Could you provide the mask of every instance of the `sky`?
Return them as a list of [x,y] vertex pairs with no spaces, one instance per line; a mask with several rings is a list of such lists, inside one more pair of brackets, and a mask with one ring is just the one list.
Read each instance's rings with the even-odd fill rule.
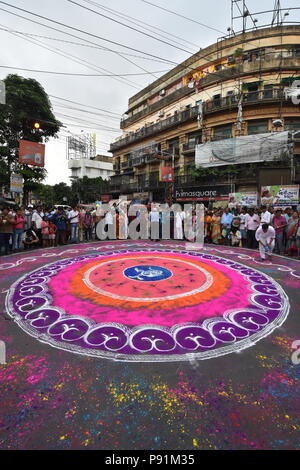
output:
[[[66,148],[66,136],[87,133],[97,133],[97,154],[109,155],[109,145],[120,133],[120,117],[127,109],[129,98],[175,66],[164,60],[172,61],[177,64],[188,58],[192,54],[213,43],[226,32],[231,23],[231,0],[225,0],[148,0],[23,0],[7,0],[0,3],[0,38],[1,44],[0,79],[4,79],[9,73],[16,73],[24,77],[37,79],[50,97],[55,115],[64,125],[57,140],[51,139],[46,145],[46,167],[48,174],[45,183],[53,185],[62,181],[70,185]],[[274,0],[247,0],[246,4],[251,13],[273,9]],[[299,7],[299,0],[281,0],[282,8]],[[12,5],[63,24],[59,25],[16,9]],[[289,10],[289,21],[300,21],[300,11]],[[272,22],[272,13],[258,17],[261,25]],[[143,32],[132,30],[96,13],[107,16]],[[190,19],[175,15],[160,8],[171,10]],[[103,74],[124,75],[119,77],[96,76]],[[82,30],[76,32],[65,25]],[[95,11],[88,11],[80,5]],[[124,74],[138,74],[125,77]],[[126,49],[122,45],[136,50]],[[50,26],[56,30],[45,27]]]

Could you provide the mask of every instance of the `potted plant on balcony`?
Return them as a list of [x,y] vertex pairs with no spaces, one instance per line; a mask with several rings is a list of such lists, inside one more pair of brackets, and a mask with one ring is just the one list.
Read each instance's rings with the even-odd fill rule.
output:
[[237,48],[234,53],[233,56],[236,62],[236,63],[240,63],[242,62],[242,58],[244,53],[244,49],[242,48]]

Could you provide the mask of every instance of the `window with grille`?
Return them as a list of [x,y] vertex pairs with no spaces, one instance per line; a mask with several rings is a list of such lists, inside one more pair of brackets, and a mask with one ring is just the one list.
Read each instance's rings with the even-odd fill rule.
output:
[[253,135],[263,133],[267,133],[268,131],[268,120],[261,120],[259,121],[252,121],[248,122],[248,135]]
[[213,140],[218,140],[231,138],[232,136],[232,126],[230,125],[228,126],[223,126],[215,127],[214,129],[214,133]]

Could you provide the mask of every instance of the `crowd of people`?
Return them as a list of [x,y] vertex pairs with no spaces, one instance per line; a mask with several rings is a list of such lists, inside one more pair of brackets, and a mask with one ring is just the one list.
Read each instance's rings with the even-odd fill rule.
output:
[[65,210],[63,207],[51,208],[27,206],[14,209],[7,207],[0,208],[0,254],[6,254],[39,247],[45,248],[92,240],[96,221],[95,211],[81,208],[76,206],[70,210]]
[[277,254],[300,258],[300,230],[299,207],[295,208],[287,208],[283,209],[279,207],[269,208],[262,206],[259,208],[248,208],[244,207],[207,210],[205,214],[205,242],[218,245],[221,244],[252,249],[259,249],[262,260],[266,259],[266,255],[271,255],[273,251]]
[[[204,225],[204,235],[206,243],[253,249],[259,249],[262,261],[273,253],[300,258],[300,229],[299,208],[268,208],[264,206],[258,208],[234,207],[208,209],[205,210]],[[68,210],[62,207],[50,208],[39,206],[35,207],[30,206],[12,209],[7,207],[0,207],[0,254],[7,254],[37,247],[47,248],[70,243],[88,242],[97,238],[96,226],[101,218],[97,216],[97,209],[76,206]],[[114,205],[114,216],[108,212],[105,217],[106,225],[113,225],[115,216],[117,223],[116,238],[127,239],[118,227],[125,226],[119,223],[123,213]],[[185,218],[184,212],[176,214],[175,231],[171,230],[171,238],[183,239]],[[149,218],[150,221],[162,225],[161,214],[153,209]]]

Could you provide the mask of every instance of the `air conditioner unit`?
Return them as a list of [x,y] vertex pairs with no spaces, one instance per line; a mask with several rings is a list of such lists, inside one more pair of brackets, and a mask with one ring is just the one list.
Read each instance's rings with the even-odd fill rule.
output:
[[160,91],[159,94],[161,96],[165,96],[166,92],[166,90],[164,89]]
[[164,117],[165,113],[164,111],[160,111],[158,115],[160,117]]

